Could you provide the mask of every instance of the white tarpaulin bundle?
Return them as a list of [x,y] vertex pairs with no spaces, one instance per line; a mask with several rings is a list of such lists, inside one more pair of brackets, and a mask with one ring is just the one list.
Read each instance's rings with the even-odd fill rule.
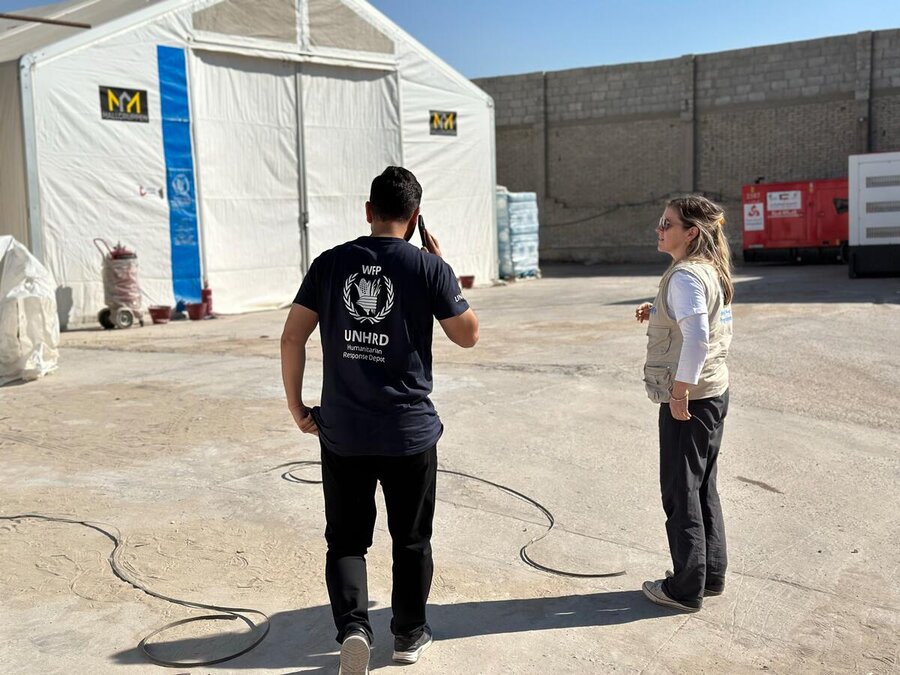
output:
[[10,236],[0,236],[0,386],[16,380],[34,380],[56,369],[58,360],[59,328],[55,295],[56,284],[51,274],[23,245]]
[[93,322],[103,305],[102,260],[91,245],[95,237],[124,242],[141,257],[141,289],[150,303],[199,302],[204,283],[212,290],[219,314],[282,307],[291,301],[311,261],[324,250],[368,232],[364,209],[371,180],[391,164],[410,168],[423,186],[422,214],[456,273],[486,284],[497,277],[493,101],[363,0],[69,0],[40,10],[42,17],[91,24],[91,30],[0,22],[0,213],[10,214],[0,233],[17,235],[44,262],[59,284],[62,325]]

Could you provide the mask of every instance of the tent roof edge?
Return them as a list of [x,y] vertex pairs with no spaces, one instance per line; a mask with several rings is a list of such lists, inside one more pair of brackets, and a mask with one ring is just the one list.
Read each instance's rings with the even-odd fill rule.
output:
[[473,94],[481,98],[493,108],[493,99],[488,93],[447,63],[410,34],[368,2],[357,0],[343,0],[346,4],[351,5],[358,11],[379,22],[381,26],[395,33],[399,34],[415,48],[434,62],[450,77]]
[[129,13],[78,34],[72,35],[20,55],[20,62],[24,64],[26,56],[32,65],[38,65],[42,61],[56,58],[83,46],[137,26],[194,3],[199,0],[163,0],[165,1],[147,7],[138,11]]

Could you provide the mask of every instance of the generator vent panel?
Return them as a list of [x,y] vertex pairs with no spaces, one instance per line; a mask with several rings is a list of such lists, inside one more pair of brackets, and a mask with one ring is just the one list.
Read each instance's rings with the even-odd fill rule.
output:
[[870,239],[900,238],[900,227],[870,227],[866,229],[866,237]]
[[887,213],[900,212],[900,201],[872,201],[866,203],[866,213],[872,214],[879,213]]
[[866,178],[866,188],[891,187],[895,187],[900,186],[900,175],[885,175],[883,176],[870,176]]

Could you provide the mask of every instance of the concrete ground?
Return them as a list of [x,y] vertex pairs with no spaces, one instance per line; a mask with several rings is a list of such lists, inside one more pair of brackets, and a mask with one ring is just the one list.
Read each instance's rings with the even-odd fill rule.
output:
[[[558,519],[554,532],[529,550],[538,562],[576,572],[628,571],[610,579],[572,579],[538,572],[519,561],[518,548],[546,528],[540,512],[500,490],[442,474],[434,540],[436,572],[429,611],[437,642],[408,673],[888,673],[900,670],[900,497],[900,396],[900,281],[847,279],[845,267],[746,267],[738,275],[732,367],[732,396],[719,472],[731,556],[725,595],[707,600],[701,613],[686,616],[651,605],[639,592],[644,579],[659,578],[670,564],[658,491],[656,409],[644,396],[640,375],[646,329],[633,320],[633,306],[654,295],[660,268],[569,267],[548,269],[545,279],[468,292],[481,320],[481,341],[474,350],[460,350],[436,335],[435,402],[447,428],[439,449],[442,466],[502,483],[541,501]],[[123,567],[157,593],[197,602],[256,608],[271,615],[271,633],[259,647],[242,657],[198,672],[337,672],[336,647],[322,574],[324,553],[321,489],[283,480],[278,464],[318,458],[317,441],[294,428],[283,400],[277,354],[284,310],[114,332],[87,330],[64,333],[59,372],[38,382],[0,389],[1,514],[38,512],[113,524],[124,536]],[[113,577],[107,559],[113,545],[101,533],[71,524],[0,520],[0,671],[20,673],[167,672],[144,661],[136,646],[142,637],[170,621],[203,614],[150,597]],[[372,614],[377,635],[372,671],[400,672],[391,662],[389,540],[382,515],[369,561]],[[160,635],[159,653],[169,657],[210,658],[246,643],[231,624],[200,622]],[[320,349],[312,347],[307,388],[311,401],[321,382]]]

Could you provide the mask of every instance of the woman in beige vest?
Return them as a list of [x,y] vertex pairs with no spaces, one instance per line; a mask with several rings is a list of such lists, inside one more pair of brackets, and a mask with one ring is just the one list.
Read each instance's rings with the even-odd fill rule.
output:
[[663,579],[643,583],[643,594],[657,604],[691,613],[701,609],[703,598],[723,593],[727,562],[724,524],[716,485],[717,461],[728,404],[728,370],[725,362],[732,336],[731,302],[733,294],[729,245],[724,233],[724,212],[718,205],[699,195],[670,200],[656,229],[659,251],[669,254],[674,261],[661,280],[655,303],[644,303],[635,310],[638,322],[649,320],[644,382],[651,401],[659,404],[660,482],[673,570]]

